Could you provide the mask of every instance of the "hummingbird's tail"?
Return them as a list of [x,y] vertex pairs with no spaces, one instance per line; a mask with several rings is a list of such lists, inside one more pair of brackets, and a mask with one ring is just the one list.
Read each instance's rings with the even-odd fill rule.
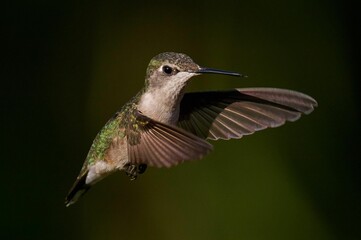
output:
[[90,186],[89,184],[86,184],[86,178],[88,174],[88,172],[85,173],[78,177],[68,194],[65,199],[65,203],[66,207],[68,207],[73,204],[83,195],[89,190]]

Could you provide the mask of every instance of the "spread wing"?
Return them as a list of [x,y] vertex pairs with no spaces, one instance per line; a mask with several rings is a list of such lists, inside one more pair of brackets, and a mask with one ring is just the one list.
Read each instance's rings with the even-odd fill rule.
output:
[[289,90],[272,88],[245,88],[243,89],[235,89],[228,91],[220,91],[204,92],[186,93],[183,98],[181,104],[178,126],[202,138],[211,140],[224,139],[240,138],[244,135],[248,135],[260,130],[270,127],[274,128],[284,124],[287,121],[294,121],[300,118],[301,114],[308,114],[312,112],[317,103],[314,99],[309,96],[299,92]]
[[129,120],[127,132],[128,148],[129,161],[133,164],[145,164],[158,167],[170,167],[187,160],[199,159],[212,150],[212,145],[202,139],[179,128],[161,123],[145,116],[135,110],[134,116]]

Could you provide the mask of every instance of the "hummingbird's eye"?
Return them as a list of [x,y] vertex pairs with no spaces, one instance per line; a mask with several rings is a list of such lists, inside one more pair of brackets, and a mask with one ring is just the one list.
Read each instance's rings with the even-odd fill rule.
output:
[[172,68],[166,65],[162,67],[162,71],[167,74],[170,75],[168,74],[172,74],[173,70]]

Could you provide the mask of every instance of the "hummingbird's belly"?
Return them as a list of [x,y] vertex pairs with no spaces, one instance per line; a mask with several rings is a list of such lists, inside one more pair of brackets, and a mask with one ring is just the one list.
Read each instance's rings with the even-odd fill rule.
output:
[[87,184],[93,184],[99,181],[111,173],[117,170],[122,170],[129,160],[128,157],[127,142],[125,137],[115,137],[112,141],[107,150],[105,154],[103,159],[98,159],[93,165],[89,167],[89,170],[86,181]]
[[104,157],[104,161],[106,162],[110,165],[112,165],[117,168],[122,167],[128,162],[127,141],[125,137],[115,137],[112,141]]

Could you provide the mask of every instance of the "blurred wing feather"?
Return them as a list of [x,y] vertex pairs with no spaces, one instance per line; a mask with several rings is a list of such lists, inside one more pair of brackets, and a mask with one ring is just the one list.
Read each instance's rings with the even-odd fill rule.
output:
[[294,121],[300,118],[301,114],[308,114],[312,112],[317,103],[314,99],[309,96],[299,92],[289,90],[272,88],[246,88],[227,91],[202,92],[190,93],[186,93],[181,103],[180,114],[178,125],[182,128],[202,138],[206,138],[214,140],[221,139],[225,139],[240,138],[244,135],[248,135],[260,130],[270,127],[277,127],[284,124],[287,121]]
[[212,150],[212,145],[202,139],[179,128],[164,124],[151,119],[137,112],[132,120],[129,124],[127,132],[129,161],[133,164],[147,164],[151,166],[162,167],[169,167],[174,166],[184,161],[189,160],[199,159]]

